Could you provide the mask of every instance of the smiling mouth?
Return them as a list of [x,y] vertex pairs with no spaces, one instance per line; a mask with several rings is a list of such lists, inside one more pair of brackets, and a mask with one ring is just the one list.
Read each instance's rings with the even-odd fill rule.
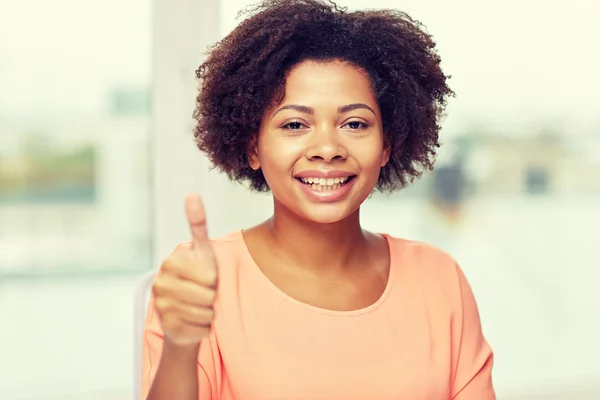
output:
[[318,191],[329,191],[337,189],[347,184],[357,176],[356,175],[350,176],[335,178],[295,178],[303,184],[308,186],[312,189]]

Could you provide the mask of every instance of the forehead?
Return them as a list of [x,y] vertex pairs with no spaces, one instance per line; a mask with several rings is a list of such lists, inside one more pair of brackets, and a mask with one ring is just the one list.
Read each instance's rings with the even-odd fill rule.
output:
[[375,103],[376,101],[371,81],[367,73],[358,67],[346,62],[336,60],[327,62],[305,61],[292,68],[286,76],[285,93],[282,103],[299,101],[304,102],[314,100],[333,101],[337,98],[339,103],[356,102],[366,102]]

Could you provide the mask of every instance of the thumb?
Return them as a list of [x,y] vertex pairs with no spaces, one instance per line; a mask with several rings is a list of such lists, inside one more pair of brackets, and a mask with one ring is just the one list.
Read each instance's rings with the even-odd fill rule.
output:
[[200,198],[197,194],[191,194],[186,197],[185,204],[185,211],[192,235],[192,248],[195,250],[206,248],[209,244],[208,235],[206,225],[206,217],[203,204]]

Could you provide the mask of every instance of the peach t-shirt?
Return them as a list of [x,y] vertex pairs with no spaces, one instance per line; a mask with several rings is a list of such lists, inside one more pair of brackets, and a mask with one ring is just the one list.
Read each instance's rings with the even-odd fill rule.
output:
[[[426,244],[385,236],[389,244],[391,265],[387,287],[381,297],[369,307],[352,311],[331,311],[302,303],[288,296],[268,280],[253,260],[245,244],[240,230],[212,242],[219,265],[219,284],[213,324],[210,335],[201,343],[198,359],[199,394],[201,400],[261,399],[286,400],[298,399],[441,400],[495,400],[491,377],[493,354],[482,333],[477,306],[470,287],[461,270],[453,259],[443,252]],[[143,343],[142,398],[146,397],[160,361],[163,339],[161,324],[150,300]]]

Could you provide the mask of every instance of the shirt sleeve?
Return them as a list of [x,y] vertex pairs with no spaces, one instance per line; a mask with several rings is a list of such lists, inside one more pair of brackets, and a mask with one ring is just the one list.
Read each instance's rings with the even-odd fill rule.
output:
[[452,361],[454,368],[451,390],[451,400],[497,400],[492,382],[493,352],[483,335],[478,308],[471,288],[461,268],[457,266],[460,297],[460,306],[453,321],[452,330]]
[[[153,303],[153,298],[151,298],[149,303],[144,330],[142,344],[141,393],[141,399],[146,399],[157,371],[162,352],[164,336],[158,316]],[[217,381],[219,377],[217,375],[219,359],[217,351],[215,336],[212,329],[209,335],[201,344],[198,359],[199,400],[219,400],[219,395],[217,391],[218,386]]]

